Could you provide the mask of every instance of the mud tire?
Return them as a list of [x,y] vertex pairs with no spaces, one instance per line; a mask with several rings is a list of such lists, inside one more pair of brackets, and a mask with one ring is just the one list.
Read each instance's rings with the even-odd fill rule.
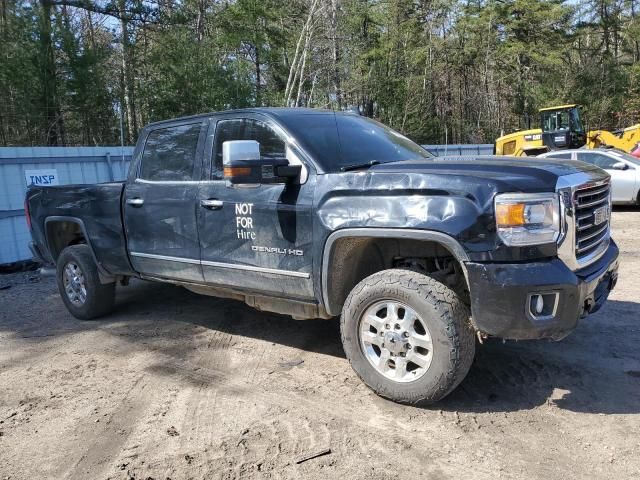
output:
[[[436,280],[418,272],[396,269],[390,269],[373,274],[356,285],[347,298],[343,307],[341,319],[341,338],[346,355],[355,372],[369,388],[383,397],[397,402],[411,404],[425,404],[439,401],[456,388],[468,373],[475,355],[475,334],[471,325],[469,307],[449,288]],[[404,303],[416,311],[427,325],[433,341],[433,357],[429,367],[422,377],[407,383],[398,382],[385,377],[367,359],[361,347],[359,337],[359,322],[366,309],[379,300],[395,300]]]
[[[98,318],[112,312],[115,298],[115,283],[102,284],[99,277],[98,270],[89,246],[82,244],[67,247],[61,253],[57,261],[56,279],[61,297],[68,311],[75,317],[82,320],[90,320]],[[64,269],[70,262],[78,266],[84,277],[84,284],[86,288],[86,299],[82,305],[74,304],[66,293],[64,282]]]

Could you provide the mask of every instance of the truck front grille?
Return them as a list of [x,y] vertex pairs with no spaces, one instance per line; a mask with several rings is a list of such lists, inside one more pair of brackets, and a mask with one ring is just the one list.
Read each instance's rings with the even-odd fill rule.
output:
[[609,241],[610,208],[610,187],[609,182],[593,186],[588,184],[578,188],[575,193],[574,201],[576,224],[575,236],[576,240],[575,249],[576,259],[579,261],[602,250],[603,244]]

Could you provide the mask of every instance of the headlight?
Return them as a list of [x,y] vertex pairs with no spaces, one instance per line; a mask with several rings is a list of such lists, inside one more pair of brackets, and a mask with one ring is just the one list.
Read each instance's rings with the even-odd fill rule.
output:
[[558,195],[550,193],[540,194],[528,194],[511,193],[507,194],[500,194],[495,197],[495,211],[497,231],[499,236],[507,246],[518,246],[535,245],[556,242],[560,234],[560,212]]

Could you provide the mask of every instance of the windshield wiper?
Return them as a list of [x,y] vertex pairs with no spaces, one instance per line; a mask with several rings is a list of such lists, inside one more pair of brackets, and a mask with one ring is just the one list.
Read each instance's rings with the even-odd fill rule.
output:
[[380,164],[380,161],[376,160],[372,160],[370,161],[365,163],[353,164],[344,166],[339,169],[343,172],[344,172],[367,168]]

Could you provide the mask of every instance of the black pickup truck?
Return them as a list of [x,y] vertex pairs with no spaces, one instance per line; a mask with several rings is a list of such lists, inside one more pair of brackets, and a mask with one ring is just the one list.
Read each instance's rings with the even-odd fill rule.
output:
[[577,161],[527,160],[503,157],[435,158],[418,145],[380,123],[354,114],[308,109],[250,109],[202,115],[150,124],[140,134],[126,182],[30,188],[26,200],[34,256],[44,264],[56,264],[60,294],[70,313],[83,320],[106,314],[113,308],[116,284],[126,285],[130,277],[179,284],[197,293],[238,299],[258,309],[290,315],[299,319],[341,317],[341,334],[346,356],[361,379],[378,394],[400,402],[437,401],[453,390],[466,375],[474,357],[477,339],[493,336],[509,339],[561,339],[575,328],[580,318],[600,308],[617,281],[618,248],[610,236],[610,177],[602,170]]

